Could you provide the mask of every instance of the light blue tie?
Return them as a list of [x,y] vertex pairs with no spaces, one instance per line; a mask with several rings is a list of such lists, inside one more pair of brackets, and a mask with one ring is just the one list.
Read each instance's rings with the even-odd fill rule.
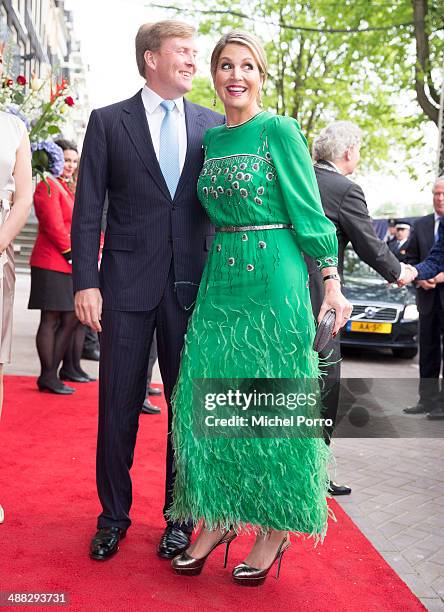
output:
[[163,100],[160,105],[165,109],[165,114],[161,124],[160,135],[159,160],[159,164],[169,190],[173,199],[180,177],[179,148],[178,135],[174,130],[172,114],[175,106],[175,102],[170,100]]

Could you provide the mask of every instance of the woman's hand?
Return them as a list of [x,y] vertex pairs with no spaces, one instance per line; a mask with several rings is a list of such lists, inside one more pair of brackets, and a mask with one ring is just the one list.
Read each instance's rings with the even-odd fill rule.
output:
[[341,291],[340,281],[331,279],[324,281],[325,287],[325,293],[323,303],[322,303],[318,318],[318,324],[322,319],[328,310],[334,309],[336,313],[336,318],[335,325],[333,329],[333,335],[336,335],[340,329],[344,326],[349,319],[353,308],[351,303],[345,298]]

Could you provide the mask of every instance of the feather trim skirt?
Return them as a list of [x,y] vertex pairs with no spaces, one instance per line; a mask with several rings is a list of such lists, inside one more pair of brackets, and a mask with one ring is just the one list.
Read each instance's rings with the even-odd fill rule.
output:
[[[290,262],[280,259],[278,248],[274,254],[272,269],[255,278],[245,270],[225,272],[226,268],[218,264],[217,254],[222,249],[218,246],[210,255],[202,280],[194,312],[190,320],[183,351],[180,372],[173,396],[173,442],[175,450],[175,481],[172,506],[168,513],[172,520],[181,521],[192,518],[196,525],[202,518],[208,528],[234,528],[238,531],[264,532],[269,529],[286,530],[315,537],[316,542],[325,536],[329,514],[327,502],[331,452],[321,434],[317,437],[207,437],[196,434],[196,419],[202,419],[202,410],[196,401],[196,381],[203,379],[294,379],[300,381],[318,381],[320,366],[317,354],[311,349],[315,328],[310,302],[306,270],[299,251],[293,249]],[[320,400],[318,395],[314,413],[320,414]],[[224,240],[233,240],[229,234]]]

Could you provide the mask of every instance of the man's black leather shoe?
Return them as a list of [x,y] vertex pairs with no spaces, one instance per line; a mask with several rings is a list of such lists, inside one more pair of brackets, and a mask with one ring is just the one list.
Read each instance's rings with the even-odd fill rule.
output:
[[419,403],[413,406],[406,408],[402,409],[405,414],[421,414],[425,413],[429,411],[426,407],[425,405],[420,402]]
[[161,409],[158,407],[150,403],[149,399],[145,399],[141,409],[141,414],[161,414]]
[[340,495],[347,495],[351,494],[352,489],[348,486],[344,485],[339,485],[333,481],[330,481],[330,482],[328,490],[330,494],[339,496]]
[[167,559],[172,559],[187,549],[190,545],[191,535],[174,526],[168,525],[161,538],[157,551],[158,556]]
[[91,542],[90,549],[90,558],[97,560],[107,560],[119,551],[119,541],[126,536],[126,531],[118,527],[106,527],[104,528],[99,528]]
[[148,395],[151,396],[161,396],[162,394],[162,393],[161,389],[155,387],[151,387],[151,385],[148,389]]
[[429,414],[427,414],[427,419],[432,420],[440,420],[444,419],[444,410],[443,408],[439,408],[429,412]]

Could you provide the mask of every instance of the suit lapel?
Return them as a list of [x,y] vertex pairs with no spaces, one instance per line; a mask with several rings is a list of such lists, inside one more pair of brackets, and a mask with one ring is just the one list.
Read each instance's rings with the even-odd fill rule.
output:
[[435,219],[434,214],[430,214],[429,219],[427,221],[427,230],[425,233],[425,239],[427,250],[428,251],[430,251],[434,244],[435,238],[434,230],[435,228]]
[[161,191],[169,198],[171,198],[170,194],[162,173],[155,153],[142,100],[140,90],[133,98],[129,99],[123,110],[123,122],[130,138],[146,168]]
[[176,191],[174,199],[177,199],[186,184],[195,173],[196,167],[201,160],[202,142],[205,125],[203,118],[200,112],[195,106],[184,99],[184,107],[187,136],[187,150],[184,165]]

